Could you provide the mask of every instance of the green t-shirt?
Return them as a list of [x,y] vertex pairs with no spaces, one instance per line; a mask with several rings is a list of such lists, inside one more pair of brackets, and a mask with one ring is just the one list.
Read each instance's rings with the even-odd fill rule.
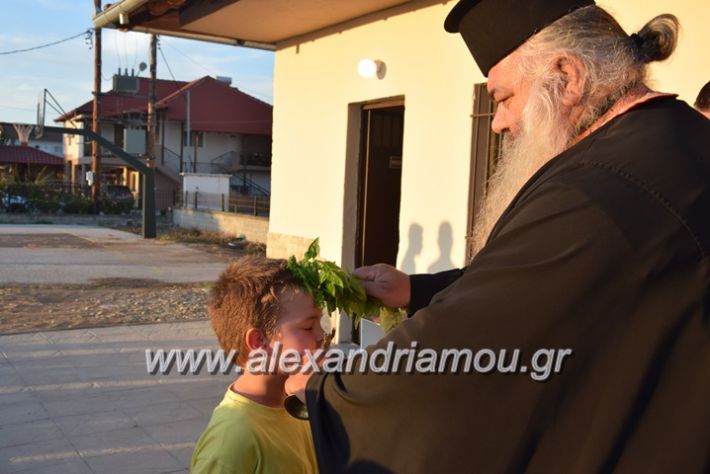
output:
[[228,389],[223,400],[215,409],[207,427],[197,442],[192,458],[190,471],[194,474],[221,473],[305,474],[318,472],[312,438],[308,422],[294,418],[282,408],[274,408],[262,405]]

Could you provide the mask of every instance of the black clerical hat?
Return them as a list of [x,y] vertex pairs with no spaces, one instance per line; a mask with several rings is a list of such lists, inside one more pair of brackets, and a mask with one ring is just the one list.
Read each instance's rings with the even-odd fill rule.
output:
[[453,33],[460,32],[463,38],[479,67],[486,77],[493,66],[535,34],[561,17],[579,8],[595,4],[594,0],[460,0],[448,15],[444,24],[446,31]]

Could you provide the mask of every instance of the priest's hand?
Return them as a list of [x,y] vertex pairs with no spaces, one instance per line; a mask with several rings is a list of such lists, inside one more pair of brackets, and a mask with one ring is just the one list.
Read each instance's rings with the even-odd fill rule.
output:
[[358,278],[365,289],[366,293],[378,299],[384,304],[389,307],[396,308],[408,306],[411,298],[411,289],[409,276],[390,265],[380,263],[370,266],[360,267],[354,271],[354,275]]

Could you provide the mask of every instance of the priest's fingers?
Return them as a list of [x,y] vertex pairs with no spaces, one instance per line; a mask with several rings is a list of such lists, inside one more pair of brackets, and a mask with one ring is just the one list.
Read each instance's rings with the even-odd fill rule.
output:
[[374,266],[364,266],[358,268],[354,270],[353,274],[362,282],[371,281],[375,281],[377,274],[377,268]]
[[395,308],[408,306],[410,298],[411,288],[408,275],[387,264],[376,264],[371,266],[361,267],[355,270],[354,274],[358,278],[365,289],[366,293],[378,299],[387,306]]

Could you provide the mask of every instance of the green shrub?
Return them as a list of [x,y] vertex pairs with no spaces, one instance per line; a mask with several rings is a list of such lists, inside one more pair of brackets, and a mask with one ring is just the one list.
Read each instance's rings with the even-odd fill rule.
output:
[[31,208],[42,213],[53,213],[58,211],[61,207],[61,203],[54,196],[49,198],[36,198],[30,199],[29,204],[30,208]]
[[90,214],[93,210],[93,204],[90,199],[80,195],[66,195],[63,199],[63,204],[62,209],[65,214]]
[[106,214],[122,214],[130,212],[132,208],[132,203],[127,201],[121,202],[112,201],[106,198],[102,198],[100,201],[100,210]]

